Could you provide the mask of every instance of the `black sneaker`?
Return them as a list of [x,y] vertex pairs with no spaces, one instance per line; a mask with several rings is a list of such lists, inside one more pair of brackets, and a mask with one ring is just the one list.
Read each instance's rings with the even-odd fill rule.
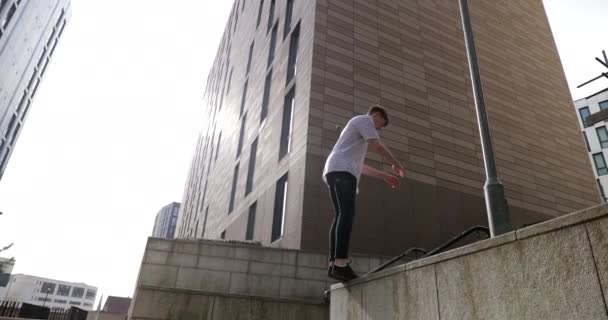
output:
[[358,276],[350,266],[351,265],[347,265],[343,267],[342,267],[335,265],[331,268],[331,272],[330,277],[343,282],[349,281],[358,278]]

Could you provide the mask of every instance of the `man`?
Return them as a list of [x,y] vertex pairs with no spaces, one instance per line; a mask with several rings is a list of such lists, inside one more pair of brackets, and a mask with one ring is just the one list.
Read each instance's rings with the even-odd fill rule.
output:
[[404,177],[405,172],[403,167],[390,151],[380,140],[378,130],[388,125],[388,116],[386,110],[381,105],[374,105],[369,110],[367,115],[354,116],[346,125],[326,161],[323,175],[330,191],[330,197],[334,207],[335,215],[330,231],[330,253],[328,275],[333,278],[340,281],[348,281],[358,277],[349,264],[348,252],[352,226],[355,212],[355,199],[361,174],[375,178],[382,179],[393,188],[397,188],[401,183],[397,176],[389,174],[364,164],[364,160],[367,150],[368,144],[385,160],[391,164],[394,171],[400,177]]

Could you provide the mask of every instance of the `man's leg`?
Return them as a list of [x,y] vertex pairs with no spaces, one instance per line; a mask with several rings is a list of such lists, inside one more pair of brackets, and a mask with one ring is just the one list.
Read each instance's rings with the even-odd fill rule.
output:
[[[332,226],[332,233],[335,237],[333,241],[333,247],[335,251],[335,256],[334,266],[332,270],[332,276],[340,280],[349,280],[357,277],[356,275],[348,265],[348,259],[349,245],[355,211],[355,199],[357,183],[356,178],[348,173],[337,173],[332,178],[329,184],[335,209],[337,213]],[[330,251],[332,243],[330,239]]]

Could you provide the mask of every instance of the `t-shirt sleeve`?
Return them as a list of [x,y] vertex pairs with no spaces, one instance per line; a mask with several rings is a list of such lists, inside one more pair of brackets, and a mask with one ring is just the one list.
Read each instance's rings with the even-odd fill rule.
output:
[[379,139],[379,135],[375,127],[371,118],[366,116],[362,116],[355,119],[353,119],[353,125],[361,135],[365,141],[372,139]]

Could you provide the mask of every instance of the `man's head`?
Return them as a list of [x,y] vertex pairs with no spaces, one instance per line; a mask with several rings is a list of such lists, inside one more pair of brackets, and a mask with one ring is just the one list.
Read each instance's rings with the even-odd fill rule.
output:
[[386,112],[385,108],[378,104],[371,106],[368,112],[368,113],[372,118],[376,129],[380,129],[387,126],[389,122],[387,111]]

